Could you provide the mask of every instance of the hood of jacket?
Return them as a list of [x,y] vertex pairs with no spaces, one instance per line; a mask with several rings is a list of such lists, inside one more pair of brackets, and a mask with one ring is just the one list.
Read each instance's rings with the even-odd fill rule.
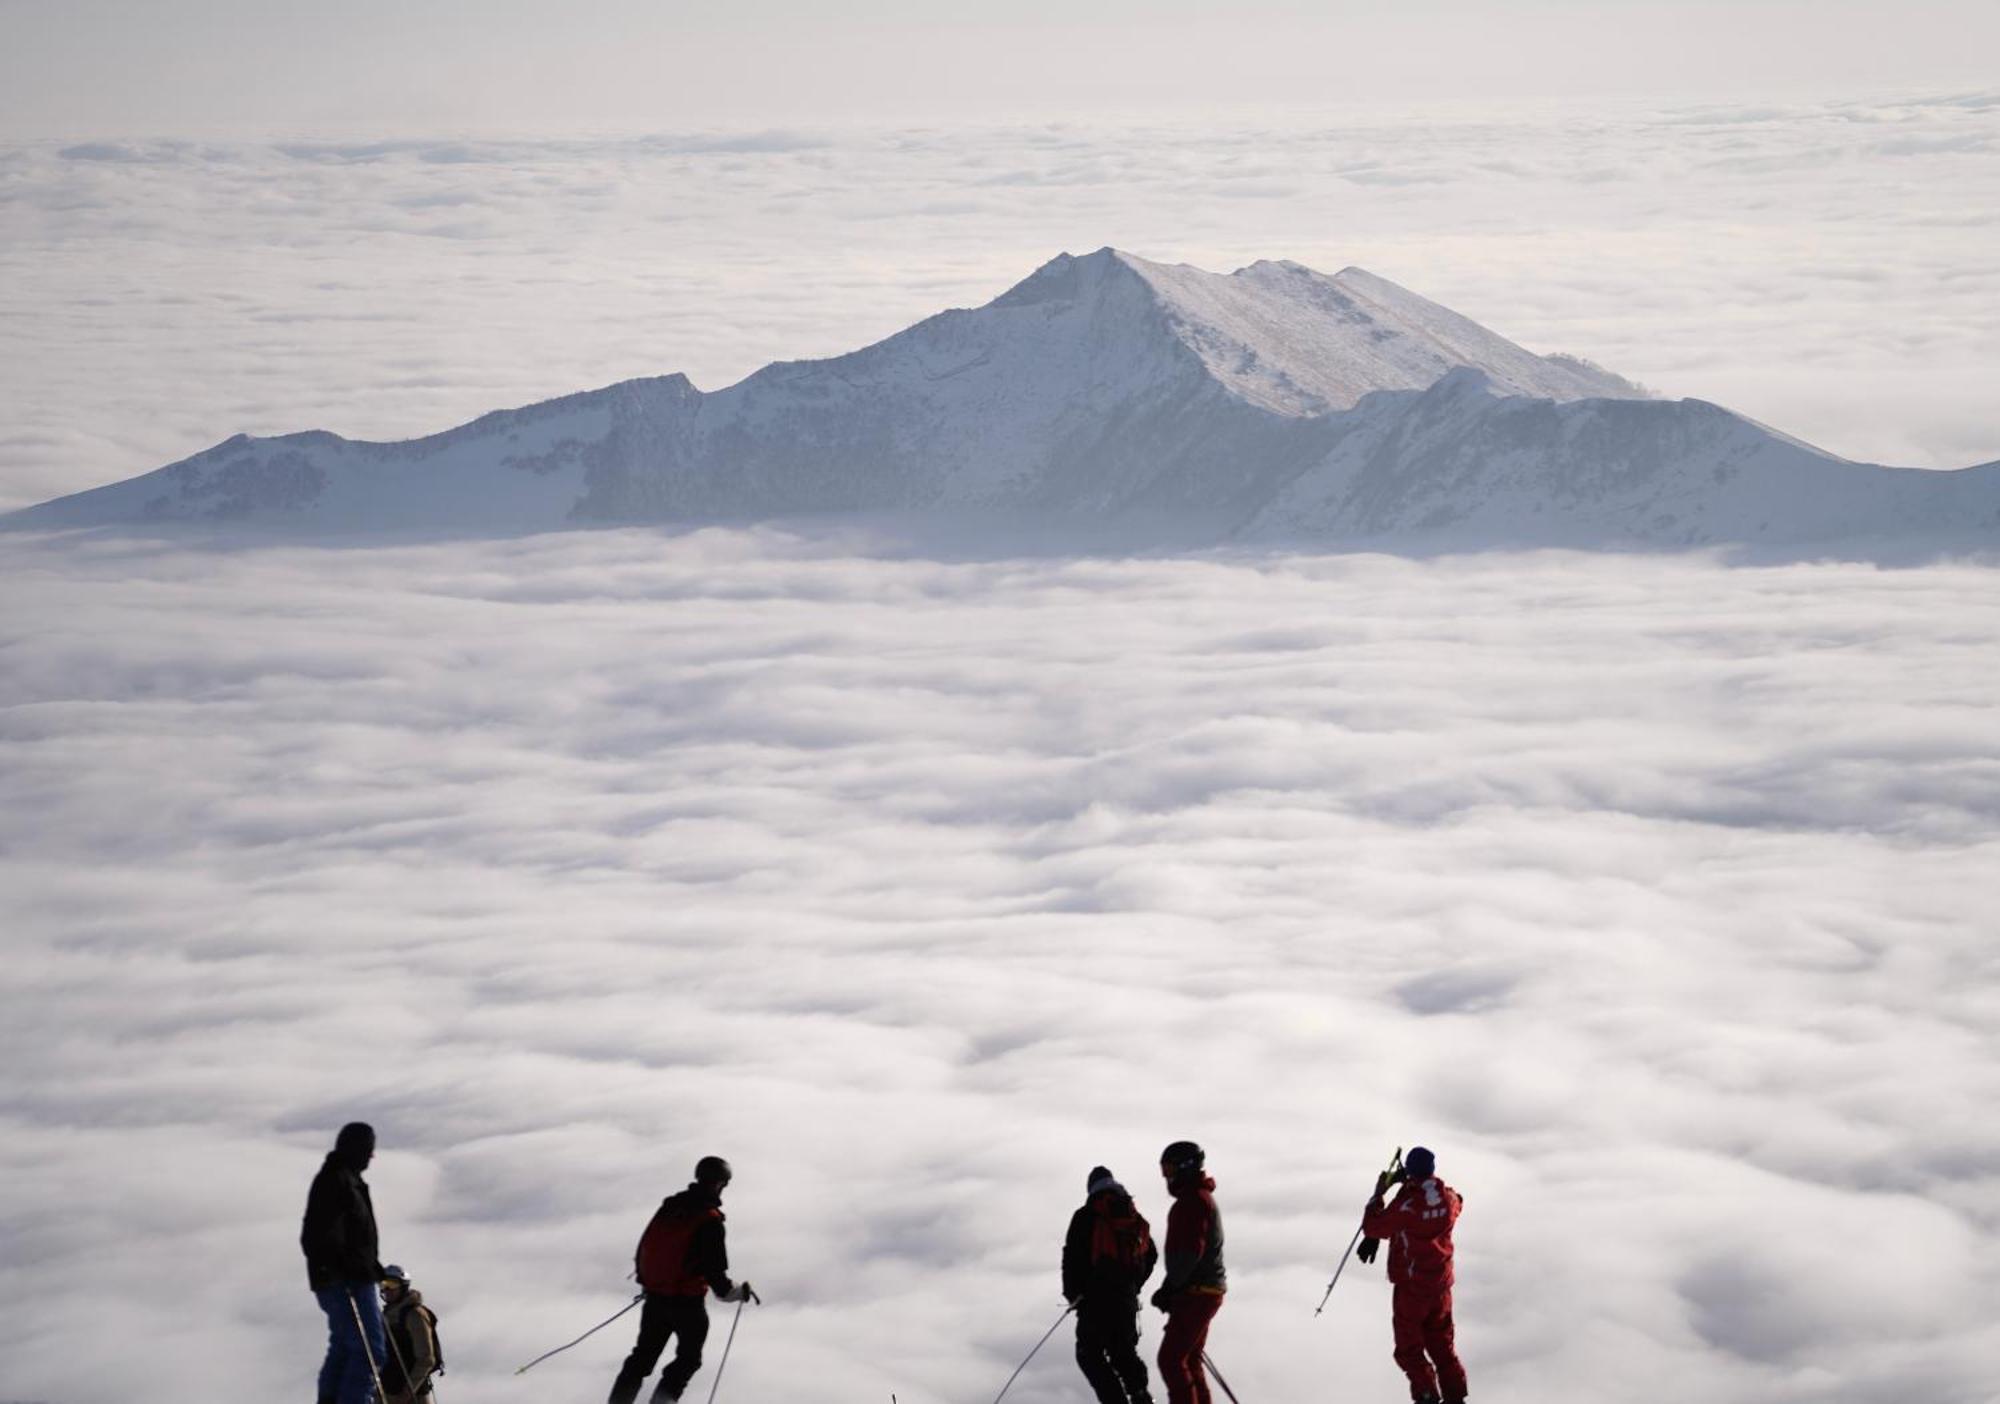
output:
[[669,1197],[665,1202],[689,1211],[712,1210],[721,1218],[721,1196],[714,1188],[692,1181],[683,1191]]
[[365,1182],[363,1178],[363,1167],[359,1167],[354,1164],[354,1159],[349,1153],[336,1149],[326,1153],[323,1162],[323,1168],[337,1171],[342,1177],[358,1182]]

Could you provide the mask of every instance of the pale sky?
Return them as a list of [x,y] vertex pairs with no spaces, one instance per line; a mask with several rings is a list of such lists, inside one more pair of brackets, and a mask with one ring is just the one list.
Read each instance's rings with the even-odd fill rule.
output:
[[1984,85],[2000,42],[2000,5],[1934,0],[1887,6],[1868,0],[1528,0],[1411,0],[1403,4],[1261,0],[1225,5],[1184,0],[1025,1],[944,5],[895,0],[838,6],[795,0],[597,0],[585,5],[536,0],[0,0],[0,137],[248,134],[297,130],[566,131],[868,119],[1057,117],[1126,109],[1177,110],[1384,100],[1426,102],[1669,95],[1752,100],[1807,92],[1846,95],[1886,87]]

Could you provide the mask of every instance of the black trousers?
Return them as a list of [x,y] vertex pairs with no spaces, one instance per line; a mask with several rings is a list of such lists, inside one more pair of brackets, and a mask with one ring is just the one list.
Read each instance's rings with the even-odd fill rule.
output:
[[1151,1404],[1150,1385],[1146,1366],[1138,1350],[1138,1301],[1103,1303],[1086,1298],[1079,1306],[1076,1317],[1076,1359],[1101,1404]]
[[649,1294],[645,1296],[637,1342],[626,1359],[611,1390],[607,1404],[633,1404],[646,1377],[652,1372],[670,1337],[677,1341],[675,1356],[662,1372],[652,1398],[656,1401],[678,1400],[702,1361],[702,1350],[710,1326],[704,1296],[672,1296]]

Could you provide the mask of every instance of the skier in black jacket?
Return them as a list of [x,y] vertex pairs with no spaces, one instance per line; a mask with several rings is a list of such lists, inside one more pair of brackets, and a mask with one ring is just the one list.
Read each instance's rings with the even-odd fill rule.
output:
[[1098,1166],[1088,1173],[1086,1202],[1072,1215],[1062,1255],[1062,1290],[1076,1312],[1076,1359],[1101,1404],[1152,1404],[1148,1372],[1137,1350],[1139,1294],[1158,1259],[1148,1226],[1129,1195],[1106,1167]]
[[733,1177],[731,1167],[721,1157],[705,1156],[697,1163],[694,1183],[662,1201],[635,1250],[635,1272],[645,1295],[638,1338],[614,1382],[608,1404],[632,1404],[670,1338],[677,1339],[676,1354],[662,1372],[651,1397],[658,1404],[678,1399],[700,1366],[709,1324],[705,1298],[712,1290],[720,1301],[758,1301],[748,1282],[732,1283],[729,1277],[721,1196]]
[[383,1275],[371,1196],[362,1174],[375,1155],[375,1132],[364,1122],[343,1125],[309,1191],[300,1237],[311,1288],[328,1320],[329,1341],[318,1381],[318,1404],[366,1404],[377,1397],[376,1372],[385,1355],[386,1344],[377,1286]]

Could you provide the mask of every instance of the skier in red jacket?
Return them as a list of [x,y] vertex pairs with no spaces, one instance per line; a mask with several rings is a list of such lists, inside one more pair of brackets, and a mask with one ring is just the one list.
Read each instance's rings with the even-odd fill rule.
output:
[[1175,1200],[1167,1220],[1164,1283],[1151,1297],[1152,1305],[1169,1314],[1157,1360],[1170,1404],[1212,1404],[1204,1364],[1205,1343],[1211,1322],[1221,1307],[1226,1290],[1222,1220],[1212,1195],[1216,1182],[1204,1173],[1205,1152],[1192,1141],[1176,1141],[1162,1152],[1161,1171]]
[[[1373,1262],[1382,1238],[1391,1242],[1387,1273],[1393,1286],[1394,1358],[1408,1378],[1415,1404],[1462,1404],[1467,1395],[1466,1372],[1456,1353],[1451,1291],[1454,1281],[1452,1230],[1462,1208],[1462,1198],[1435,1175],[1435,1157],[1430,1150],[1417,1146],[1406,1157],[1399,1177],[1383,1172],[1362,1220],[1364,1239],[1356,1255],[1364,1262]],[[1385,1204],[1383,1194],[1398,1178],[1403,1182],[1394,1199]]]

